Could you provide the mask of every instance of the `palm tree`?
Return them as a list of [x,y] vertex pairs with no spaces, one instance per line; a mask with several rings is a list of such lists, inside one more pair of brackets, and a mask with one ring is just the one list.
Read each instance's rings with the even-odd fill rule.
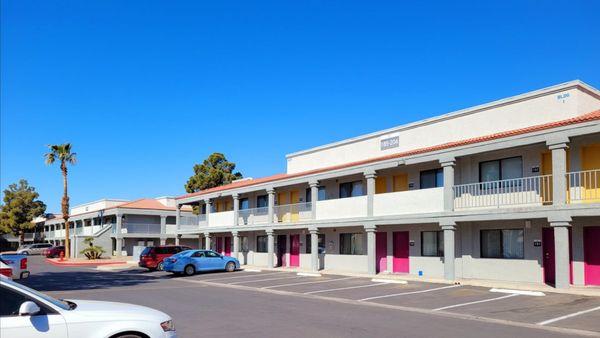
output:
[[68,260],[70,256],[70,249],[69,226],[68,219],[69,221],[69,207],[68,184],[67,175],[68,173],[67,164],[76,164],[76,153],[71,152],[71,143],[64,143],[66,144],[48,145],[50,152],[45,154],[45,160],[46,164],[50,165],[60,160],[60,167],[63,178],[63,195],[61,204],[62,214],[65,225],[65,256]]

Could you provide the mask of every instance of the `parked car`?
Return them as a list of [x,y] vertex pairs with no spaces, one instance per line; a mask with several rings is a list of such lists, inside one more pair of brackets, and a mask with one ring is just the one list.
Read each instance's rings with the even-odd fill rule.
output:
[[29,278],[30,272],[27,270],[28,266],[28,259],[26,255],[14,254],[0,254],[0,258],[3,262],[11,267],[12,271],[12,280],[19,279]]
[[228,272],[232,272],[240,268],[240,263],[236,258],[225,256],[211,250],[188,250],[164,259],[164,271],[180,274],[182,273],[188,276],[193,275],[197,272],[202,271],[224,270]]
[[0,326],[2,330],[2,337],[79,337],[83,338],[90,337],[132,338],[153,337],[173,338],[177,336],[172,319],[165,313],[143,306],[112,302],[77,300],[62,300],[56,299],[7,279],[0,279]]
[[186,246],[174,245],[162,245],[160,246],[151,246],[144,249],[140,255],[138,266],[145,268],[147,268],[152,271],[155,270],[163,271],[163,263],[164,259],[173,255],[181,252],[187,250],[191,250],[191,248]]
[[33,244],[25,245],[21,247],[17,250],[18,255],[19,254],[32,255],[41,255],[44,250],[52,247],[52,244],[48,243],[37,243]]
[[45,250],[44,249],[43,255],[48,258],[53,258],[60,257],[60,256],[61,251],[64,256],[65,251],[65,247],[63,246],[54,246]]
[[[12,268],[4,261],[0,258],[0,276],[2,276],[2,278],[12,279]],[[1,301],[0,303],[1,305]]]

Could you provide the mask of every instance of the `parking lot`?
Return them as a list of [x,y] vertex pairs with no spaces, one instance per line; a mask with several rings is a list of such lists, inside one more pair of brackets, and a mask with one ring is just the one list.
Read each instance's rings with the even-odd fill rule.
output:
[[161,272],[148,272],[138,269],[116,272],[102,272],[89,268],[69,268],[49,266],[34,258],[31,263],[32,277],[24,283],[57,297],[121,301],[145,305],[168,312],[175,320],[182,337],[244,335],[250,337],[261,337],[281,335],[283,329],[287,336],[347,337],[382,336],[422,336],[479,337],[485,329],[486,336],[497,337],[513,336],[542,337],[573,335],[600,336],[600,298],[574,295],[549,293],[542,295],[519,294],[508,291],[493,292],[488,288],[409,281],[405,284],[384,282],[367,278],[336,275],[300,276],[290,271],[247,271],[207,273],[188,277],[177,277]]

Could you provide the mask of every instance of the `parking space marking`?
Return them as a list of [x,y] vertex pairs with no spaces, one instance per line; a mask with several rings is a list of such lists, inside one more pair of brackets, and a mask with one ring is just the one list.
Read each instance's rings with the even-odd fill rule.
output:
[[204,281],[217,281],[225,279],[230,279],[245,278],[255,276],[263,276],[281,274],[285,274],[285,272],[274,272],[272,273],[268,273],[264,274],[258,273],[246,274],[239,276],[222,277],[218,278],[203,280]]
[[264,287],[261,288],[263,289],[267,289],[281,287],[292,286],[308,284],[324,283],[338,281],[353,279],[360,278],[358,277],[343,277],[345,278],[333,279],[316,281],[300,282],[296,283],[282,284]]
[[566,315],[543,321],[536,324],[542,326],[556,322],[562,320],[574,317],[588,313],[595,311],[600,310],[600,306],[586,310],[580,311]]
[[374,286],[387,285],[386,283],[373,283],[375,284],[370,284],[358,286],[354,286],[348,287],[338,288],[322,290],[313,291],[309,292],[305,292],[304,294],[314,294],[318,293],[329,292],[345,290],[361,288],[370,287]]
[[384,298],[400,296],[416,294],[424,293],[429,292],[446,289],[460,287],[460,285],[451,285],[447,286],[435,288],[423,290],[408,292],[386,295],[371,297],[360,299],[357,301],[365,301]]
[[298,278],[298,276],[294,276],[296,275],[292,276],[282,277],[275,278],[271,278],[255,280],[244,281],[229,283],[225,283],[229,285],[234,285],[246,283],[254,283],[258,282],[269,281],[285,279]]
[[458,304],[442,307],[431,310],[434,311],[439,311],[454,308],[465,306],[469,305],[482,303],[487,302],[504,299],[512,297],[519,296],[519,294],[510,294],[504,296],[476,301]]

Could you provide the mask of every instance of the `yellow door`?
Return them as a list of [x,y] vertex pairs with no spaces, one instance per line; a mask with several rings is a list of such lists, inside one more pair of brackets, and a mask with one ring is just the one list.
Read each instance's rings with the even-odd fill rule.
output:
[[221,201],[217,201],[216,204],[216,212],[221,212],[222,210],[222,205]]
[[233,210],[232,203],[232,201],[228,200],[227,200],[224,202],[225,206],[224,205],[225,210],[223,211],[229,211]]
[[600,169],[600,144],[591,145],[582,147],[581,156],[582,173],[581,174],[581,184],[583,188],[582,196],[585,203],[600,203],[600,172],[597,170]]
[[281,192],[277,194],[278,203],[278,207],[277,218],[279,222],[282,222],[289,221],[289,213],[287,209],[288,201],[288,192]]
[[541,201],[545,204],[551,204],[552,196],[553,192],[552,183],[552,156],[551,152],[542,153],[541,162],[541,175],[550,175],[550,178],[544,179],[540,182],[540,191]]
[[300,218],[299,213],[299,201],[300,203],[299,196],[299,191],[290,191],[290,205],[291,221],[294,222],[299,221]]
[[376,177],[376,194],[385,193],[387,192],[387,182],[386,177]]
[[395,175],[393,179],[393,191],[396,192],[403,191],[407,191],[408,189],[408,176],[406,173],[402,173],[404,174]]

